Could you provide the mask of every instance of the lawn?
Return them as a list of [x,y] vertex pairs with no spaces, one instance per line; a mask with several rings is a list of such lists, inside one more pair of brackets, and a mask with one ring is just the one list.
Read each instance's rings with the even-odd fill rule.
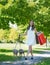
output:
[[[15,56],[13,53],[13,51],[15,44],[0,44],[0,61],[11,61],[20,60],[21,56],[17,56],[19,55]],[[17,48],[18,48],[18,47],[17,46]]]
[[[15,46],[15,44],[0,44],[0,61],[11,61],[20,60],[21,56],[17,55],[18,56],[14,56],[13,52],[12,52]],[[50,48],[39,48],[35,47],[37,48],[33,48],[33,53],[38,54],[39,53],[43,54],[44,52],[40,50],[46,50],[46,49],[50,50]],[[22,50],[23,48],[26,54],[28,47],[24,44],[20,45],[22,46],[18,45],[16,46],[16,50],[17,48],[19,50],[21,46]]]
[[50,65],[50,58],[44,58],[42,61],[34,65]]

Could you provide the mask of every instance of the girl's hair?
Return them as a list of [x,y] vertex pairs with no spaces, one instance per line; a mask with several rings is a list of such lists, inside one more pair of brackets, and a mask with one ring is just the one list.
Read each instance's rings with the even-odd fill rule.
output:
[[[34,30],[35,26],[33,21],[32,28],[31,30]],[[30,26],[30,22],[27,28],[28,31],[30,27]],[[31,19],[31,21],[32,21],[32,20]]]

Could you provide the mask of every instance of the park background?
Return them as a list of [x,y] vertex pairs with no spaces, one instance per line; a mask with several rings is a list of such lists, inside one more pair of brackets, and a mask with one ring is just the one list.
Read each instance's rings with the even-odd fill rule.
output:
[[[50,14],[49,16],[50,12],[50,0],[0,0],[0,43],[2,43],[4,45],[5,43],[5,46],[2,46],[0,45],[1,46],[0,50],[0,54],[1,60],[0,58],[1,61],[4,60],[11,60],[12,57],[14,61],[14,58],[16,57],[10,55],[13,55],[12,54],[12,49],[14,48],[8,48],[12,45],[10,44],[10,45],[7,49],[7,47],[5,47],[8,42],[8,44],[11,43],[13,43],[14,46],[14,42],[15,44],[18,39],[19,34],[23,34],[25,31],[27,27],[30,20],[33,20],[37,30],[40,31],[42,31],[44,34],[47,39],[48,37],[49,42],[50,40]],[[21,40],[25,39],[25,35],[24,38],[22,35]],[[6,58],[9,57],[9,54],[11,57],[9,59]],[[5,59],[2,58],[5,57]],[[2,53],[3,52],[5,53]]]

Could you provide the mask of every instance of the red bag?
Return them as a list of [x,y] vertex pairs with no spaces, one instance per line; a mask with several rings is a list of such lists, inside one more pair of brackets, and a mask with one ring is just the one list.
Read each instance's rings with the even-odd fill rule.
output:
[[45,38],[43,33],[40,33],[38,36],[38,40],[41,46],[42,45],[46,43],[46,38]]

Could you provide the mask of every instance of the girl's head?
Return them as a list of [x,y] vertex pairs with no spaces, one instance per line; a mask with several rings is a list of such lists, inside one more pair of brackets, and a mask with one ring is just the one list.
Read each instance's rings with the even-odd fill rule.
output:
[[32,20],[31,20],[29,24],[31,27],[35,25],[34,24]]
[[28,29],[28,31],[30,27],[32,27],[32,31],[35,27],[34,24],[35,23],[31,20],[29,24]]

